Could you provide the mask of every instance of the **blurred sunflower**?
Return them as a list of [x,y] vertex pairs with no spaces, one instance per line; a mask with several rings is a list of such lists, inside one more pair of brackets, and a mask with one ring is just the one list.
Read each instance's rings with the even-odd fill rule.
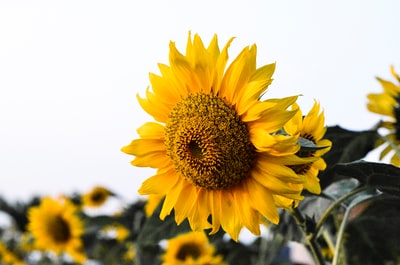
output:
[[110,224],[103,227],[102,232],[106,235],[116,239],[118,242],[122,242],[126,240],[129,237],[130,233],[129,229],[124,226],[124,225],[117,223],[112,223],[114,224]]
[[77,214],[77,208],[67,198],[59,199],[55,199],[48,197],[44,197],[39,206],[29,208],[28,215],[29,222],[27,228],[32,234],[34,238],[34,243],[37,248],[41,250],[50,250],[59,255],[64,252],[70,255],[76,262],[84,262],[86,257],[82,249],[82,242],[80,238],[84,231],[83,224]]
[[17,254],[13,252],[2,242],[0,242],[0,264],[11,265],[25,265],[26,263],[20,258],[19,258]]
[[397,84],[380,78],[377,78],[383,89],[383,92],[378,94],[372,93],[367,95],[368,100],[367,107],[369,111],[382,115],[387,116],[389,120],[380,122],[380,126],[389,130],[389,133],[377,141],[376,146],[377,147],[383,144],[388,144],[382,151],[379,158],[381,160],[390,153],[392,153],[392,157],[390,159],[390,163],[400,167],[400,77],[395,71],[393,66],[391,66],[391,75],[397,80]]
[[126,261],[134,261],[136,257],[136,253],[135,246],[133,242],[127,242],[125,245],[126,251],[123,255],[123,259]]
[[113,193],[106,188],[101,186],[96,186],[91,190],[87,193],[83,195],[82,200],[83,206],[91,207],[94,208],[102,206],[106,201]]
[[170,43],[169,65],[159,64],[161,75],[150,74],[151,90],[147,89],[145,98],[138,97],[138,101],[144,110],[154,117],[157,122],[147,122],[137,130],[141,139],[132,140],[131,144],[122,148],[123,152],[137,157],[131,163],[135,166],[158,168],[157,174],[144,181],[138,193],[166,195],[160,215],[163,220],[174,208],[176,221],[179,225],[186,217],[193,231],[212,227],[211,233],[216,233],[221,226],[235,241],[243,225],[256,235],[260,234],[260,223],[264,222],[263,217],[276,224],[279,220],[279,214],[273,199],[274,193],[293,200],[301,200],[302,185],[290,185],[304,183],[305,178],[287,167],[288,157],[298,152],[297,136],[290,136],[276,133],[293,117],[297,110],[287,110],[297,100],[297,96],[259,101],[271,82],[275,63],[256,68],[256,45],[244,48],[227,68],[228,48],[233,39],[230,40],[220,52],[216,34],[206,49],[197,33],[193,40],[189,33],[185,56],[180,53],[173,42]]
[[[304,188],[310,192],[316,194],[320,194],[321,190],[319,182],[318,173],[326,168],[326,164],[322,156],[330,150],[332,145],[332,141],[323,138],[326,131],[324,113],[320,109],[320,104],[315,101],[313,106],[310,110],[307,115],[303,116],[300,109],[293,118],[284,126],[284,130],[288,133],[294,135],[298,135],[303,142],[301,150],[296,155],[300,158],[305,158],[314,157],[315,161],[290,166],[296,173],[305,176]],[[295,105],[294,107],[298,109]]]
[[168,240],[166,249],[165,253],[162,257],[162,265],[222,265],[226,264],[223,260],[223,255],[214,255],[215,250],[214,246],[210,244],[206,235],[202,232],[190,232],[188,233],[179,235],[174,238]]

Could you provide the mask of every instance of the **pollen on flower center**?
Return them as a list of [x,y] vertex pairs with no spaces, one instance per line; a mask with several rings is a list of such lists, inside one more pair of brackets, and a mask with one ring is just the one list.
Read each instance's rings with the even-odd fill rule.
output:
[[186,179],[196,186],[212,190],[228,188],[238,183],[249,175],[256,153],[255,148],[249,138],[249,133],[246,125],[240,118],[233,107],[222,98],[214,95],[200,93],[191,95],[179,102],[170,113],[165,128],[165,142],[168,156],[172,159],[175,169]]

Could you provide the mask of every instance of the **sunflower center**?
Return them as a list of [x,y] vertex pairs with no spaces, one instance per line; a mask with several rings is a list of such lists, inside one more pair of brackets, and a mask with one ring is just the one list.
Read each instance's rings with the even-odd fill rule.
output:
[[194,157],[198,159],[202,159],[203,157],[202,150],[198,143],[195,141],[191,141],[190,143],[189,141],[188,147],[189,151],[192,155]]
[[176,257],[178,260],[185,261],[188,257],[192,257],[195,261],[201,255],[201,251],[198,245],[197,245],[193,243],[189,243],[182,245],[176,255]]
[[55,216],[49,220],[48,227],[48,231],[49,235],[53,238],[55,242],[60,243],[64,243],[68,241],[71,237],[71,232],[69,224],[61,217],[59,216]]
[[187,180],[196,186],[212,190],[229,188],[248,177],[256,154],[255,148],[251,142],[249,137],[249,133],[246,125],[237,114],[233,106],[227,103],[224,99],[214,95],[200,93],[198,94],[190,95],[178,103],[169,114],[165,129],[165,142],[168,155],[173,162],[175,169]]
[[99,192],[101,191],[97,192],[96,192],[92,194],[91,199],[94,203],[102,203],[105,199],[107,195],[103,192]]

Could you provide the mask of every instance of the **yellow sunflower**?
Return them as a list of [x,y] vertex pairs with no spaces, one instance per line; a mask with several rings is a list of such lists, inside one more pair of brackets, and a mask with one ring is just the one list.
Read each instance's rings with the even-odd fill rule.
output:
[[[310,110],[307,115],[303,116],[300,109],[293,118],[284,126],[284,130],[288,133],[294,135],[298,135],[304,141],[308,141],[319,150],[301,150],[296,154],[300,159],[305,158],[315,158],[313,161],[299,164],[289,166],[296,172],[294,173],[305,176],[304,189],[306,189],[310,192],[316,194],[320,194],[321,190],[318,177],[319,171],[325,170],[326,164],[322,156],[330,150],[332,145],[331,141],[327,139],[323,139],[326,131],[324,113],[321,111],[319,102],[314,101],[314,105]],[[294,108],[299,109],[295,104]]]
[[382,159],[392,152],[392,156],[389,161],[396,166],[400,166],[400,77],[395,71],[393,66],[391,66],[391,72],[393,77],[397,80],[397,84],[380,78],[377,78],[383,89],[383,92],[378,94],[372,93],[367,95],[368,100],[367,107],[369,111],[382,115],[387,116],[389,120],[381,122],[381,126],[389,130],[388,134],[382,137],[377,143],[377,147],[383,144],[388,144],[382,151],[379,158]]
[[174,42],[170,42],[169,65],[159,64],[161,75],[150,74],[151,89],[147,89],[145,99],[138,96],[138,100],[143,109],[155,118],[156,122],[147,122],[137,130],[140,138],[133,140],[130,145],[123,147],[122,151],[136,157],[132,162],[134,166],[158,168],[157,173],[145,181],[139,189],[139,194],[157,194],[166,195],[159,218],[164,219],[174,208],[176,221],[179,225],[186,217],[193,231],[212,228],[211,233],[217,232],[221,226],[235,241],[242,227],[248,228],[252,233],[259,235],[263,217],[276,224],[279,220],[279,215],[273,199],[274,193],[295,200],[302,200],[300,194],[302,186],[290,184],[304,183],[304,178],[285,166],[289,156],[295,154],[299,149],[297,137],[276,133],[293,117],[297,110],[287,110],[297,100],[297,96],[278,99],[259,100],[272,80],[275,63],[256,68],[256,45],[244,48],[227,68],[228,49],[233,39],[230,39],[223,49],[219,48],[216,34],[206,48],[200,37],[196,34],[193,39],[189,33],[185,56],[178,51]]
[[77,214],[77,208],[67,198],[59,199],[54,199],[50,197],[44,197],[39,206],[33,207],[29,209],[28,216],[29,222],[27,228],[32,234],[35,240],[34,245],[41,250],[48,250],[53,251],[57,254],[68,253],[76,262],[84,262],[86,258],[82,248],[81,236],[84,232],[83,224]]
[[103,227],[102,232],[107,236],[109,236],[116,239],[117,241],[122,242],[129,237],[130,233],[129,229],[124,226],[124,225],[117,223],[112,223],[114,224],[105,225],[107,226]]
[[0,242],[0,264],[11,265],[24,265],[26,264],[17,254],[13,252],[2,242]]
[[108,190],[107,188],[100,186],[95,186],[94,188],[87,193],[83,195],[82,200],[83,205],[86,206],[95,208],[103,205],[109,197],[109,196],[113,194],[113,193]]
[[162,265],[222,265],[226,264],[223,260],[223,256],[214,254],[215,250],[214,246],[210,244],[206,235],[202,232],[191,232],[179,235],[174,238],[168,240],[166,249],[165,253],[162,257]]
[[126,251],[123,255],[123,259],[126,261],[134,261],[136,257],[136,253],[135,246],[133,242],[127,242],[125,245]]

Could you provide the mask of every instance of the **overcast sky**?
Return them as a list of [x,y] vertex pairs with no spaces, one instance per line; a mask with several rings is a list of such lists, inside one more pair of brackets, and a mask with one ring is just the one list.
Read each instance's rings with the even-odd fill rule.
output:
[[200,35],[207,45],[214,33],[218,34],[221,47],[232,36],[236,37],[229,51],[231,60],[245,45],[258,44],[258,66],[274,62],[278,63],[272,84],[269,88],[267,97],[282,97],[297,94],[303,94],[299,102],[305,112],[316,98],[325,109],[327,125],[341,124],[344,128],[359,130],[367,129],[378,121],[379,117],[366,111],[366,93],[381,91],[375,76],[391,79],[389,65],[394,65],[400,73],[400,36],[398,32],[400,24],[400,1],[392,0],[370,1],[366,0],[306,1],[231,1],[81,1],[0,1],[0,194],[12,199],[24,199],[36,194],[53,194],[85,191],[97,184],[105,185],[129,200],[136,198],[140,183],[155,172],[148,169],[135,168],[130,165],[131,157],[122,153],[119,149],[136,137],[136,128],[151,118],[137,104],[136,93],[143,94],[149,84],[148,72],[157,72],[157,62],[167,63],[169,40],[175,41],[179,49],[184,50],[189,30]]

